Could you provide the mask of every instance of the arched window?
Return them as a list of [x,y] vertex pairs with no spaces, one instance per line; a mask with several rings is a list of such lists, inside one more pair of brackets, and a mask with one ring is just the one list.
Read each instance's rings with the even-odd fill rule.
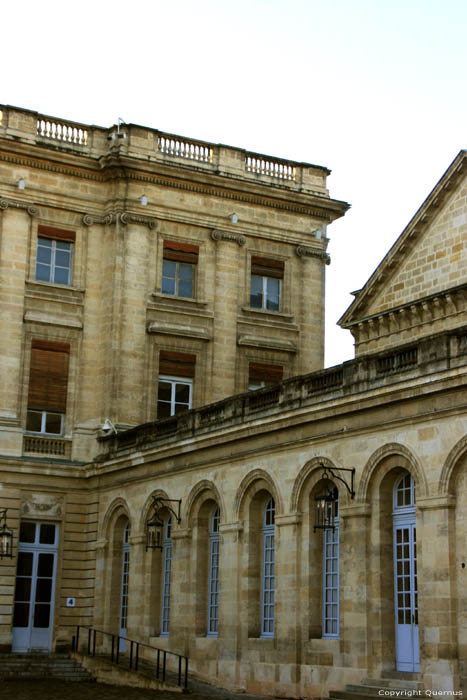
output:
[[[121,594],[120,603],[120,629],[119,634],[122,638],[126,637],[128,610],[129,573],[130,559],[130,546],[129,539],[131,531],[129,521],[127,521],[123,531],[122,562]],[[122,641],[120,645],[122,646]]]
[[264,509],[263,524],[263,542],[261,606],[261,637],[274,637],[275,582],[275,503],[272,497],[267,502]]
[[219,532],[220,512],[217,505],[212,512],[210,519],[209,556],[209,575],[208,598],[208,613],[207,636],[213,637],[217,637],[218,633],[219,599]]
[[162,592],[161,609],[161,636],[168,636],[170,624],[170,606],[171,584],[171,573],[172,543],[171,532],[172,520],[169,515],[165,523],[164,531],[163,554]]
[[323,612],[322,637],[339,637],[339,521],[338,502],[336,501],[335,506],[334,529],[325,529],[323,535]]

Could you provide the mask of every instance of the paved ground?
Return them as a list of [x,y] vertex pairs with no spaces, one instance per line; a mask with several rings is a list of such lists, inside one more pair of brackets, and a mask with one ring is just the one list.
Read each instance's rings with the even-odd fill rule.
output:
[[186,700],[255,700],[259,697],[247,694],[235,693],[208,687],[204,689],[197,688],[191,693],[187,695],[176,692],[170,692],[120,686],[113,686],[99,683],[73,682],[52,679],[50,680],[16,680],[2,681],[0,687],[0,700]]

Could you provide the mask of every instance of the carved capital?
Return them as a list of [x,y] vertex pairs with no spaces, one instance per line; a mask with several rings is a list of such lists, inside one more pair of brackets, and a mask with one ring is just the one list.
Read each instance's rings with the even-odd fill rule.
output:
[[329,265],[331,261],[329,254],[319,249],[307,246],[298,245],[295,250],[297,257],[316,257],[320,259],[327,265]]
[[114,219],[114,215],[110,213],[102,216],[87,214],[83,215],[82,221],[85,226],[90,226],[94,224],[108,225],[112,223]]
[[1,198],[0,201],[0,210],[4,210],[8,208],[15,208],[19,209],[26,210],[28,214],[32,217],[38,215],[38,209],[33,205],[27,202],[17,200],[13,200]]
[[237,233],[229,232],[225,232],[218,230],[213,230],[211,233],[211,237],[215,242],[222,241],[232,241],[237,243],[241,247],[246,244],[246,237],[241,234]]
[[133,223],[146,225],[152,230],[157,228],[158,223],[156,219],[152,217],[138,215],[127,212],[121,212],[118,216],[119,221],[124,225],[128,225],[129,223]]

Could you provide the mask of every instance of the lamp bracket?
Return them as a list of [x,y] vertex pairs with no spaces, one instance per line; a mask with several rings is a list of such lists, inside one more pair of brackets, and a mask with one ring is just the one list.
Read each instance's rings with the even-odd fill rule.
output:
[[[171,499],[163,497],[157,496],[153,496],[151,507],[152,507],[154,511],[154,517],[162,508],[166,508],[176,519],[179,525],[181,521],[181,499]],[[171,505],[166,504],[174,503],[178,504],[177,513]]]
[[[321,465],[323,469],[323,479],[327,478],[327,473],[333,478],[338,480],[344,484],[352,500],[355,498],[354,482],[356,470],[355,468],[346,468],[332,467]],[[335,473],[336,471],[343,472],[349,472],[351,480],[350,486],[344,478]]]

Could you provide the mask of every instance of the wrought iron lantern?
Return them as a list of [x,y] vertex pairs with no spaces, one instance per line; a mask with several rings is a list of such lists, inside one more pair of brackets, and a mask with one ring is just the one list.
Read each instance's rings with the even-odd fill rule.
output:
[[[164,509],[168,510],[176,519],[179,524],[181,521],[181,499],[178,500],[161,497],[153,497],[151,505],[152,511],[152,515],[147,523],[147,535],[146,550],[163,549],[163,535],[164,523],[160,515],[160,511]],[[170,503],[178,504],[177,513]]]
[[8,557],[12,559],[13,539],[13,533],[7,526],[6,519],[7,509],[2,509],[4,510],[0,510],[0,517],[2,521],[2,525],[0,527],[0,558]]
[[[314,532],[319,529],[324,530],[334,530],[335,526],[335,522],[338,512],[338,490],[331,479],[337,479],[343,483],[349,492],[351,499],[355,498],[354,484],[355,468],[349,469],[333,467],[325,467],[323,464],[322,486],[320,491],[315,498],[315,517]],[[337,471],[351,472],[351,485],[349,486],[347,482],[335,472]]]

